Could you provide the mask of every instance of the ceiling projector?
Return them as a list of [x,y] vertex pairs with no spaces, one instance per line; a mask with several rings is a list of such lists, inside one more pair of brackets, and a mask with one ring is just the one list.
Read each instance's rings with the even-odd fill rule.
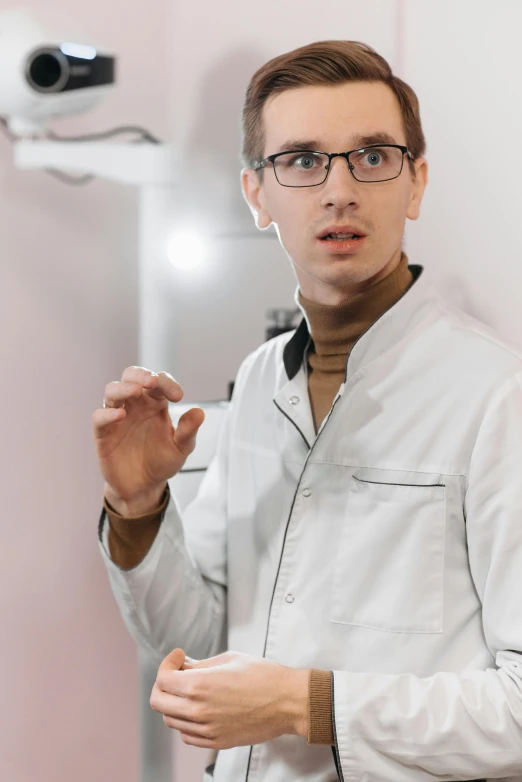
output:
[[97,46],[85,31],[65,18],[54,13],[31,8],[0,11],[0,114],[5,120],[11,132],[19,136],[30,136],[40,133],[49,121],[61,116],[86,112],[96,106],[115,85],[115,57]]

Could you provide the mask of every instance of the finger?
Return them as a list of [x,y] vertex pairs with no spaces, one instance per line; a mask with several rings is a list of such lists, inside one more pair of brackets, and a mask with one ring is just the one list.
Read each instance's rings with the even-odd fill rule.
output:
[[185,720],[171,717],[164,714],[163,716],[163,720],[166,725],[171,728],[187,734],[194,738],[210,740],[213,738],[212,731],[207,725],[195,723]]
[[185,653],[183,649],[179,648],[175,648],[166,656],[162,662],[159,667],[158,672],[163,671],[180,670],[182,667],[185,660]]
[[151,370],[144,367],[136,366],[130,366],[125,369],[122,374],[121,378],[122,382],[138,383],[142,384],[146,379],[152,375],[158,375]]
[[201,661],[199,660],[194,659],[186,655],[185,660],[183,664],[183,669],[187,669],[192,668],[198,665]]
[[101,438],[104,436],[109,434],[112,430],[108,428],[113,426],[117,422],[124,419],[126,415],[126,411],[122,408],[111,407],[104,409],[98,409],[94,411],[92,418],[93,426],[96,432],[96,436]]
[[160,399],[165,397],[172,401],[179,401],[183,396],[183,391],[179,383],[173,378],[171,374],[163,371],[158,373],[153,372],[143,367],[132,366],[125,369],[122,375],[122,382],[138,383],[142,388],[149,390],[149,394],[155,398]]
[[195,449],[197,433],[205,418],[205,414],[202,409],[196,407],[187,411],[179,418],[174,437],[176,444],[182,453],[189,454]]
[[149,395],[157,399],[167,398],[170,401],[179,402],[185,394],[180,384],[167,372],[160,372],[158,375],[158,382],[149,391],[149,385],[147,388]]
[[196,724],[203,724],[206,720],[202,713],[199,705],[185,697],[174,694],[166,690],[162,689],[160,681],[156,680],[152,690],[149,702],[151,708],[156,711],[174,719],[179,719]]
[[194,736],[187,733],[180,733],[180,737],[185,744],[194,746],[202,748],[215,749],[221,748],[216,744],[215,740],[210,739],[206,739]]
[[123,407],[128,400],[140,398],[142,391],[142,386],[136,383],[132,383],[128,381],[113,381],[107,384],[105,388],[104,397],[107,407]]
[[137,382],[125,381],[113,381],[106,386],[104,396],[105,402],[107,407],[119,407],[123,408],[126,402],[135,399],[139,399],[145,390],[151,396],[157,399],[162,399],[170,394],[171,401],[179,401],[183,395],[181,387],[174,381],[167,381],[167,379],[159,376],[155,373],[150,373]]
[[[175,670],[164,669],[158,670],[154,687],[155,686],[158,691],[170,696],[183,699],[183,704],[179,708],[195,708],[194,704],[201,701],[207,693],[206,682],[200,678],[206,674],[190,669],[198,666],[191,666],[191,668]],[[199,722],[200,720],[196,715],[191,713],[189,718]]]
[[226,652],[219,655],[201,660],[194,660],[191,658],[186,658],[189,662],[191,668],[197,668],[195,669],[216,667],[217,666],[222,665],[230,661],[230,656],[228,652]]

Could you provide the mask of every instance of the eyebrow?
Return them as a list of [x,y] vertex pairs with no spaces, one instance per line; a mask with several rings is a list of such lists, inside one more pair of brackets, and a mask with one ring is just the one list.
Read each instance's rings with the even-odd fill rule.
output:
[[[352,137],[353,149],[357,149],[378,144],[395,144],[399,143],[387,132],[378,132],[368,135],[357,135]],[[277,152],[282,152],[298,150],[321,151],[327,145],[323,142],[319,140],[301,139],[293,139],[284,142],[279,148]]]

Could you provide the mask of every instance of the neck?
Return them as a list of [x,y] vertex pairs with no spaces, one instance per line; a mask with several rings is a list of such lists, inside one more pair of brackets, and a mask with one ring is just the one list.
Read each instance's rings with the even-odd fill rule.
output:
[[396,302],[406,291],[411,284],[413,278],[408,266],[408,257],[403,252],[398,264],[386,277],[380,278],[372,285],[348,300],[336,305],[328,305],[311,300],[298,291],[298,303],[306,317],[314,344],[316,355],[336,355],[345,359],[354,341],[371,326],[373,322]]
[[337,306],[347,303],[371,288],[377,283],[391,274],[399,265],[403,254],[400,247],[385,265],[372,276],[361,281],[353,281],[341,286],[331,285],[311,276],[298,267],[295,270],[301,293],[305,299],[320,304],[332,306]]

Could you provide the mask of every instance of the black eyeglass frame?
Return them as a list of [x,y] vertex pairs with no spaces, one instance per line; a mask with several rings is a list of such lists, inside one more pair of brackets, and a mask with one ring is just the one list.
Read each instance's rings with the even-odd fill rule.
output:
[[[253,164],[252,168],[257,171],[265,167],[269,161],[273,164],[275,159],[282,155],[305,153],[318,154],[324,155],[328,157],[329,161],[326,167],[326,175],[322,181],[311,185],[288,185],[282,184],[278,178],[274,164],[273,168],[276,180],[281,186],[294,188],[313,187],[323,184],[327,179],[331,166],[332,159],[338,156],[343,157],[346,159],[350,172],[356,181],[370,184],[380,182],[391,181],[401,175],[403,169],[404,157],[404,153],[408,156],[410,160],[414,161],[415,159],[406,146],[394,144],[377,144],[339,153],[329,153],[316,150],[304,149],[289,150],[273,154]],[[353,172],[354,165],[349,161],[349,156],[354,153],[376,148],[388,148],[390,147],[397,148],[401,150],[403,154],[401,168],[398,174],[394,177],[381,180],[361,180],[356,177]]]

